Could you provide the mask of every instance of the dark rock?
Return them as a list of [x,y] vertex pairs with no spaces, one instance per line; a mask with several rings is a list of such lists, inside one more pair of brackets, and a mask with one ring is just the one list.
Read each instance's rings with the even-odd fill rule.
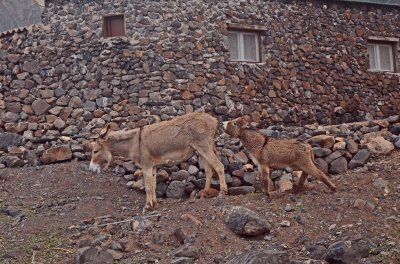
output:
[[51,107],[45,100],[41,99],[36,99],[32,104],[32,109],[35,113],[37,115],[41,115],[46,113]]
[[200,178],[202,179],[197,179],[193,181],[193,182],[197,189],[204,189],[206,180],[205,178]]
[[184,229],[180,227],[178,228],[176,228],[173,233],[175,237],[179,242],[183,244],[185,240],[189,237],[189,232],[188,234],[187,230]]
[[18,157],[16,156],[5,156],[4,161],[4,165],[5,163],[6,167],[13,168],[18,167],[22,167],[26,163]]
[[119,177],[123,177],[124,176],[126,172],[124,168],[125,167],[120,166],[116,166],[113,171],[114,171],[114,174]]
[[332,150],[325,148],[317,147],[313,147],[313,150],[315,157],[321,158],[325,158],[326,157],[332,153]]
[[348,168],[347,167],[347,162],[346,158],[342,157],[336,159],[330,163],[329,170],[330,173],[337,174],[345,172]]
[[271,179],[274,180],[282,176],[283,172],[283,170],[273,170],[270,176]]
[[180,171],[172,172],[170,176],[170,177],[172,181],[182,181],[187,180],[190,175],[190,173],[188,171],[184,170],[178,170]]
[[356,242],[348,241],[338,241],[332,244],[328,247],[327,252],[324,258],[328,263],[337,264],[349,264],[360,263],[360,258],[365,258],[369,256],[369,244],[365,241],[361,240]]
[[169,198],[182,198],[186,197],[186,190],[185,183],[184,183],[180,181],[172,181],[169,185],[166,191],[166,197]]
[[329,166],[327,162],[323,159],[322,158],[319,158],[315,159],[316,166],[322,171],[326,174],[328,174]]
[[400,135],[400,123],[396,123],[390,126],[390,132],[395,135]]
[[15,217],[21,214],[21,211],[20,210],[15,208],[11,206],[6,206],[0,209],[0,213],[2,213],[12,217]]
[[27,61],[23,64],[22,68],[23,70],[33,74],[39,73],[40,71],[40,65],[38,60],[33,60],[35,61]]
[[235,233],[242,236],[254,236],[263,235],[270,231],[271,227],[269,223],[264,219],[260,218],[256,213],[246,208],[238,206],[234,206],[226,209],[225,216],[225,223],[229,229],[230,229]]
[[125,168],[126,172],[130,173],[134,173],[137,169],[133,161],[128,161],[123,163],[123,167]]
[[245,195],[250,193],[254,193],[255,192],[255,188],[252,186],[239,186],[237,187],[232,187],[228,188],[228,194],[231,195]]
[[368,160],[370,156],[370,152],[366,149],[363,149],[357,152],[357,153],[348,164],[349,169],[353,169],[355,168],[364,166],[365,164]]
[[337,159],[343,155],[343,152],[339,150],[337,150],[335,151],[327,157],[326,156],[325,160],[329,165],[333,160]]
[[347,141],[346,139],[346,147],[349,152],[354,155],[355,154],[358,152],[359,148],[357,143],[352,139],[348,139]]
[[16,147],[20,146],[21,140],[22,140],[22,136],[18,134],[14,133],[4,132],[6,133],[0,133],[0,150],[5,151],[7,151],[8,147],[12,146],[16,146]]
[[186,244],[174,251],[173,255],[176,257],[185,257],[197,259],[198,258],[200,254],[198,249],[190,245],[190,243],[188,243]]
[[180,257],[175,259],[174,259],[169,263],[174,264],[190,264],[194,263],[194,262],[193,258],[185,257]]
[[325,246],[321,245],[311,245],[306,248],[310,253],[310,255],[309,255],[312,259],[321,260],[323,259],[327,251],[327,248]]
[[395,147],[400,148],[400,137],[397,137],[394,142]]
[[166,194],[168,186],[165,182],[159,182],[158,184],[157,182],[156,189],[156,196],[157,198],[161,198],[166,197]]
[[284,251],[266,250],[264,251],[249,251],[233,257],[229,259],[228,260],[225,264],[264,264],[268,263],[269,264],[286,264],[290,263],[289,254]]
[[258,176],[258,172],[254,171],[256,172],[247,172],[243,175],[242,180],[245,185],[249,185],[253,186],[256,181],[256,177]]
[[86,247],[78,250],[76,256],[76,264],[96,264],[94,263],[103,264],[113,264],[114,262],[113,256],[108,252],[97,248],[95,247]]

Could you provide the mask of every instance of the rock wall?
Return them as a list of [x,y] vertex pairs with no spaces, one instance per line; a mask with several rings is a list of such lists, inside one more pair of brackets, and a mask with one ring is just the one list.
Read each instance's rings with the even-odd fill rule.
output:
[[[0,153],[40,156],[53,145],[66,144],[80,153],[82,140],[97,132],[108,121],[120,128],[141,126],[148,123],[149,119],[143,119],[143,114],[157,114],[163,120],[192,111],[207,111],[224,120],[247,114],[263,128],[271,124],[300,125],[311,123],[332,124],[362,120],[366,118],[388,116],[400,111],[399,76],[392,74],[368,72],[367,41],[368,36],[396,37],[400,35],[400,9],[391,7],[351,5],[321,1],[195,1],[77,0],[49,0],[43,15],[43,25],[35,25],[25,33],[0,38],[0,133],[4,139]],[[226,43],[227,23],[264,26],[262,46],[265,62],[257,64],[231,62]],[[103,15],[120,13],[125,15],[126,37],[107,39],[102,38]],[[10,146],[23,147],[18,149],[9,149]]]

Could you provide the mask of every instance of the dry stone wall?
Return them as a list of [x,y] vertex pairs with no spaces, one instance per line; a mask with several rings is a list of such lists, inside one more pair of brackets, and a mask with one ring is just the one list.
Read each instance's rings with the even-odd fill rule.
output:
[[[224,120],[247,114],[265,128],[272,124],[301,125],[310,123],[333,124],[389,116],[400,111],[399,77],[394,74],[368,72],[367,41],[368,36],[396,37],[400,35],[400,10],[392,7],[341,4],[330,1],[194,1],[84,0],[50,0],[43,14],[43,25],[35,25],[24,33],[6,36],[0,39],[0,152],[3,158],[1,163],[11,166],[52,162],[52,155],[48,153],[50,147],[65,146],[73,151],[53,149],[69,158],[86,158],[81,142],[95,133],[106,123],[111,122],[119,128],[144,126],[151,121],[143,115],[154,114],[164,120],[192,111],[207,111]],[[267,30],[263,31],[262,47],[265,62],[258,64],[244,64],[230,61],[226,43],[227,23],[264,26]],[[103,15],[125,14],[126,37],[107,39],[102,38]]]

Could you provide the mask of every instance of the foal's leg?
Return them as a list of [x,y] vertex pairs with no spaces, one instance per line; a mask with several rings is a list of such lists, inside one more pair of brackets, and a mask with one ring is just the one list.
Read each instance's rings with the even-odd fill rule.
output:
[[326,185],[327,185],[330,190],[334,192],[336,191],[336,186],[332,182],[325,174],[324,172],[323,172],[315,166],[313,162],[311,162],[307,164],[309,165],[303,167],[302,169],[304,172],[317,178],[321,181]]
[[260,180],[262,185],[263,193],[267,196],[269,197],[271,192],[273,189],[273,183],[269,176],[270,172],[270,168],[266,165],[261,165],[259,166],[260,176]]

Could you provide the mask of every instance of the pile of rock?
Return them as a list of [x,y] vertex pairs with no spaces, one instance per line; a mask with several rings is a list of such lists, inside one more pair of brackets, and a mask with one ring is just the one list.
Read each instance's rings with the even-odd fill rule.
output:
[[[272,126],[261,131],[271,137],[296,137],[313,145],[315,160],[319,168],[327,174],[335,174],[344,173],[349,169],[353,169],[364,166],[372,155],[388,155],[395,147],[400,148],[400,129],[399,116],[393,116],[384,120],[363,122],[326,127],[311,125],[301,128]],[[261,190],[257,168],[248,156],[239,140],[231,138],[224,134],[217,141],[221,160],[226,168],[225,178],[228,185],[230,195],[245,194]],[[159,168],[157,172],[157,197],[175,198],[194,197],[205,185],[205,175],[202,161],[195,155],[186,162],[176,166]],[[118,176],[123,177],[127,180],[127,187],[144,192],[143,182],[133,162],[119,162],[114,171]],[[301,172],[287,168],[283,170],[273,170],[270,175],[277,188],[283,191],[292,189],[294,180],[300,176]],[[213,178],[211,183],[213,188],[219,189],[219,182]],[[211,193],[217,195],[217,190]]]

